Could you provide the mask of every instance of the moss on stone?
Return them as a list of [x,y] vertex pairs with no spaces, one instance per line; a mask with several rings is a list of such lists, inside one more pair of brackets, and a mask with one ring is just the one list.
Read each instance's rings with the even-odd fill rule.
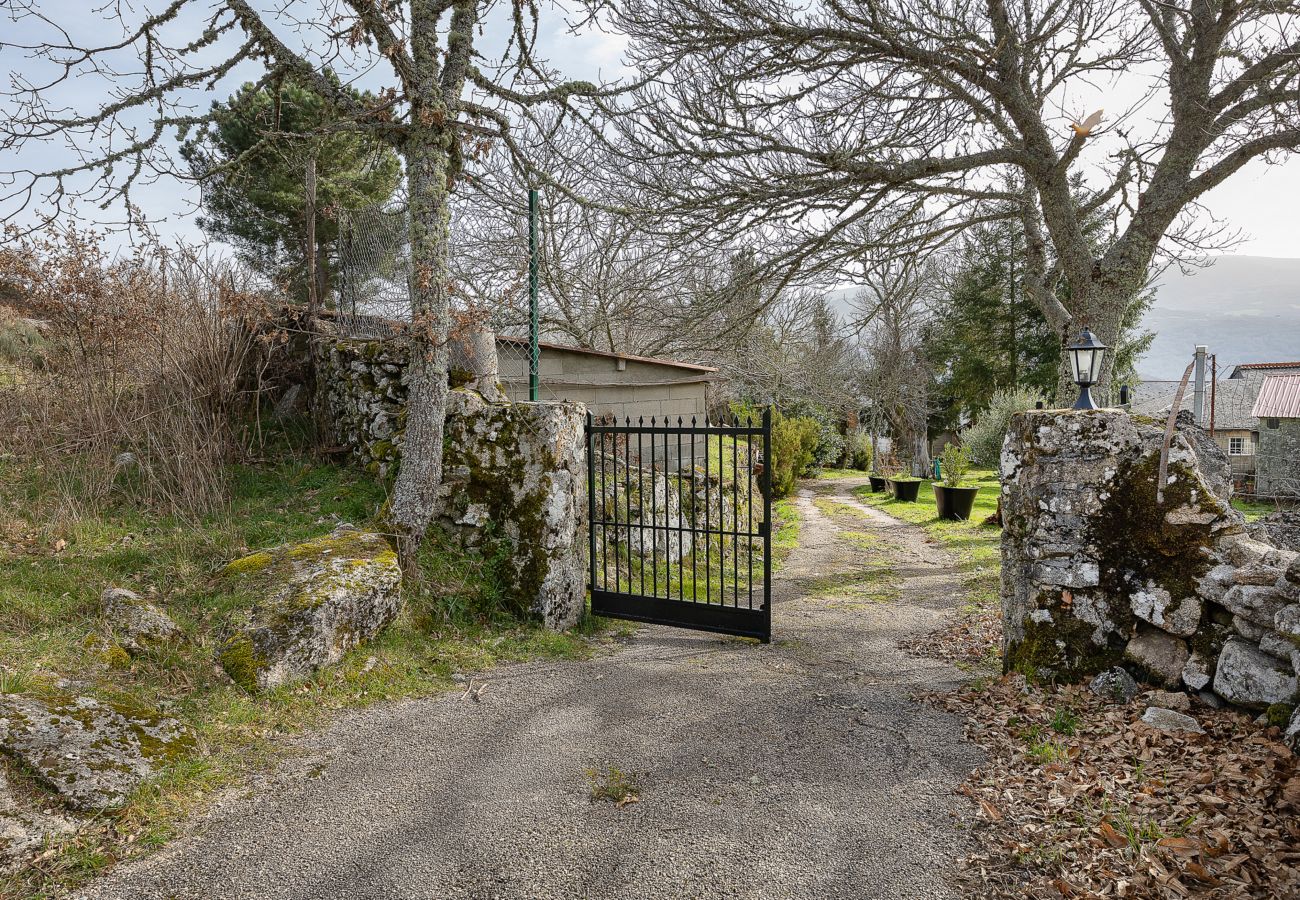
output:
[[286,559],[297,561],[332,556],[365,559],[375,556],[375,546],[370,533],[349,529],[329,533],[320,537],[280,550]]
[[116,643],[109,643],[101,652],[101,657],[106,664],[112,669],[123,670],[129,669],[131,665],[131,655],[122,647]]
[[[1110,632],[1104,644],[1094,642],[1096,627],[1082,621],[1065,609],[1066,597],[1064,591],[1043,596],[1037,608],[1047,610],[1053,618],[1051,622],[1038,622],[1028,618],[1023,622],[1023,639],[1008,647],[1004,659],[1004,672],[1017,672],[1034,681],[1047,679],[1073,681],[1117,665],[1122,660],[1127,634],[1131,625],[1131,612],[1122,633]],[[1116,615],[1123,621],[1124,615]]]
[[[1188,505],[1219,516],[1223,513],[1216,499],[1184,463],[1172,463],[1168,470],[1173,479],[1165,488],[1163,503],[1157,503],[1156,495],[1160,455],[1152,453],[1122,467],[1108,488],[1109,495],[1095,521],[1105,525],[1092,535],[1099,549],[1101,589],[1107,597],[1126,597],[1149,579],[1179,601],[1195,595],[1198,581],[1210,569],[1211,559],[1207,552],[1214,540],[1210,524],[1169,525],[1164,518],[1169,511]],[[1143,580],[1141,585],[1132,583],[1134,577]]]
[[218,659],[223,668],[235,683],[246,691],[256,692],[259,688],[257,674],[266,667],[266,660],[261,657],[249,636],[243,633],[234,635],[227,639],[218,655]]
[[1272,704],[1268,707],[1265,714],[1269,725],[1276,727],[1286,727],[1295,711],[1297,705],[1290,703],[1280,702]]
[[265,573],[274,564],[274,558],[272,554],[266,551],[259,551],[235,560],[227,564],[223,571],[224,575],[230,577],[238,577]]
[[1233,633],[1230,623],[1231,617],[1229,613],[1227,624],[1215,621],[1213,615],[1210,622],[1203,620],[1196,633],[1188,639],[1189,648],[1193,651],[1208,659],[1215,659],[1228,639]]

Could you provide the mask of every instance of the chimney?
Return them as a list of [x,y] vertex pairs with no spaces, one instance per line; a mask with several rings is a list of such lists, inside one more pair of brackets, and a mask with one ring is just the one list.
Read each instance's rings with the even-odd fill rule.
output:
[[1208,349],[1207,345],[1197,345],[1195,349],[1193,414],[1195,423],[1199,426],[1203,426],[1204,422],[1205,398],[1205,385],[1206,363]]

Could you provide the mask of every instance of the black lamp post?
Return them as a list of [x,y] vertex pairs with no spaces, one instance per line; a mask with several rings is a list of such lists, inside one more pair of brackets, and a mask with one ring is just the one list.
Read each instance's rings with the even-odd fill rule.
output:
[[1074,380],[1080,387],[1080,395],[1073,408],[1077,410],[1089,410],[1097,408],[1091,396],[1090,387],[1099,381],[1105,352],[1109,348],[1100,341],[1085,327],[1077,340],[1067,347],[1072,361]]

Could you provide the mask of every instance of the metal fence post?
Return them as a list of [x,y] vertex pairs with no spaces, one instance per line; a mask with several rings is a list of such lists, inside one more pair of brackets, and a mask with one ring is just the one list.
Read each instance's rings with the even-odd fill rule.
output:
[[772,409],[769,405],[763,412],[762,422],[763,468],[764,490],[761,491],[764,503],[764,526],[763,531],[764,551],[763,555],[764,577],[763,581],[765,630],[764,643],[770,642],[772,614],[771,580],[772,570],[772,471],[771,438]]
[[535,402],[539,401],[539,348],[538,271],[538,191],[530,188],[528,205],[529,225],[529,306],[530,318],[529,341],[529,400]]

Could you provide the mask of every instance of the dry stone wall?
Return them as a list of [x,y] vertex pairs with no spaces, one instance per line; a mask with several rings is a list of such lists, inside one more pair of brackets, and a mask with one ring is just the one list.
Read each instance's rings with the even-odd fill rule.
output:
[[[454,349],[444,443],[444,478],[436,523],[466,548],[481,548],[491,541],[506,540],[511,557],[502,570],[510,577],[509,599],[520,612],[559,630],[575,625],[583,611],[586,590],[585,407],[575,403],[511,403],[496,383],[497,362],[492,343],[470,335]],[[381,478],[392,472],[400,456],[406,420],[406,351],[400,342],[333,338],[321,342],[317,354],[320,390],[319,406],[335,437],[364,468]]]
[[1119,410],[1031,411],[1014,417],[1002,450],[1004,666],[1035,678],[1074,680],[1121,665],[1147,682],[1203,693],[1212,702],[1222,701],[1262,711],[1296,731],[1295,707],[1300,676],[1300,561],[1297,553],[1249,536],[1241,515],[1229,505],[1228,460],[1200,430],[1184,420],[1173,436],[1163,497],[1156,498],[1163,425]]

